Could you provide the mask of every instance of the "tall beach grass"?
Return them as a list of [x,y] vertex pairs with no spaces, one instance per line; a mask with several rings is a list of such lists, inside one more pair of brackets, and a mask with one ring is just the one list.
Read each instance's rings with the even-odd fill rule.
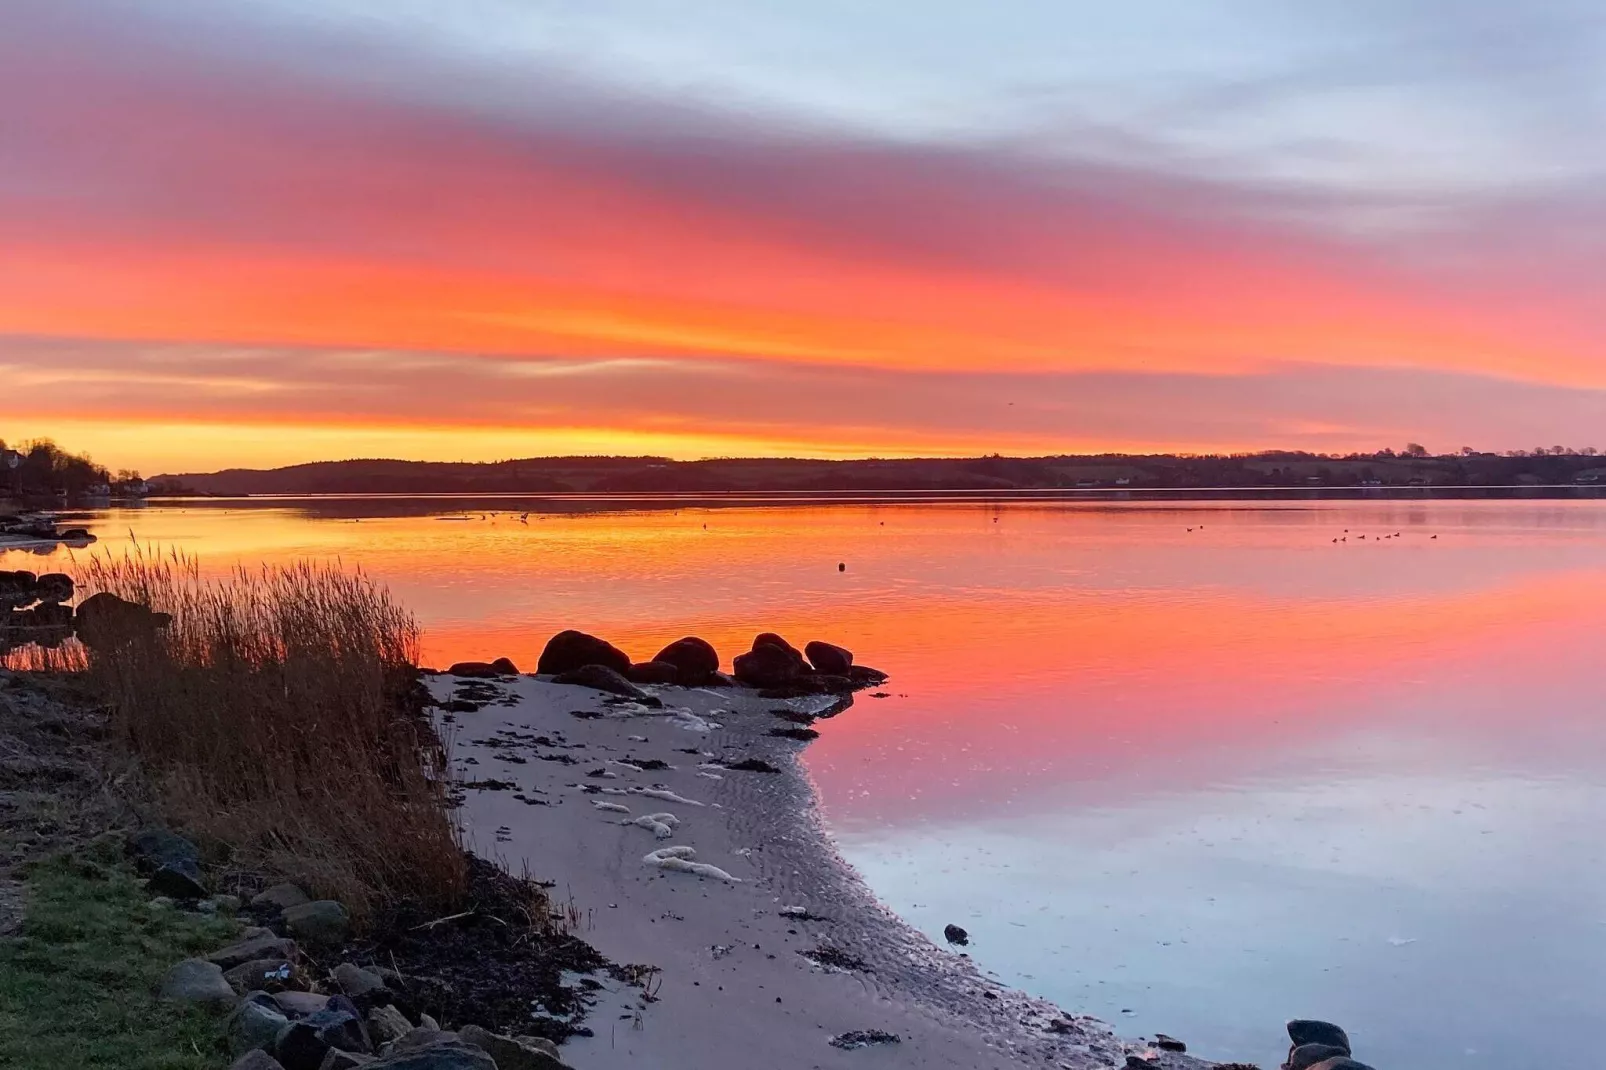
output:
[[467,877],[460,837],[447,803],[444,754],[420,707],[417,691],[418,625],[385,589],[358,572],[313,563],[237,570],[221,578],[204,578],[192,557],[134,549],[119,557],[95,556],[80,572],[82,594],[107,592],[173,616],[164,630],[133,629],[89,658],[85,678],[111,708],[113,729],[145,766],[165,809],[189,830],[231,847],[238,862],[298,881],[316,894],[340,899],[358,915],[404,900],[451,906],[463,895]]

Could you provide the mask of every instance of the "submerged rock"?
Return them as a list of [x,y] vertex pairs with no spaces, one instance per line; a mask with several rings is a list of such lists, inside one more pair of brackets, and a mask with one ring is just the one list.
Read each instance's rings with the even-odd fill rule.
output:
[[239,1059],[231,1065],[230,1070],[284,1070],[281,1064],[265,1051],[254,1050]]
[[566,630],[551,637],[541,655],[537,670],[540,674],[559,674],[573,671],[588,665],[601,665],[622,675],[628,670],[632,662],[626,654],[611,644],[597,637],[575,630]]

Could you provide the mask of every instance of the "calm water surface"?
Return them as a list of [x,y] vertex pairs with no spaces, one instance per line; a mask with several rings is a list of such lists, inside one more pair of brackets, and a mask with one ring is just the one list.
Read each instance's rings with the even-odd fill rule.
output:
[[[1581,1067],[1606,1005],[1606,688],[1606,501],[901,504],[535,512],[522,524],[502,502],[348,501],[191,503],[92,514],[104,551],[130,538],[193,551],[208,566],[334,556],[384,579],[426,623],[429,661],[507,655],[531,667],[547,635],[569,625],[605,634],[640,658],[687,631],[708,636],[729,658],[760,629],[837,640],[894,676],[884,699],[862,698],[805,753],[840,848],[889,904],[934,936],[950,921],[970,929],[975,959],[1002,979],[1138,1033],[1171,1032],[1205,1055],[1278,1064],[1282,1019],[1318,1015],[1347,1025],[1363,1058],[1384,1068]],[[43,558],[0,552],[0,568],[71,566],[65,551]]]

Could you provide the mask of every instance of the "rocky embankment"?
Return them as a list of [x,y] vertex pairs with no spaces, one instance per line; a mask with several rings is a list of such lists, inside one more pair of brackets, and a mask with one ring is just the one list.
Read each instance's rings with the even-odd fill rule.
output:
[[38,513],[29,513],[13,516],[0,516],[0,548],[4,548],[8,543],[25,544],[63,544],[78,548],[86,547],[96,542],[96,537],[83,528],[60,529],[53,515]]

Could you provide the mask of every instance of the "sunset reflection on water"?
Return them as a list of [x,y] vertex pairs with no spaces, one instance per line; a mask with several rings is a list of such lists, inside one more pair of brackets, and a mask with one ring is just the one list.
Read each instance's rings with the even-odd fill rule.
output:
[[[426,662],[507,656],[531,670],[547,636],[568,626],[603,634],[641,660],[681,634],[704,635],[729,659],[762,630],[838,642],[893,676],[882,699],[864,695],[804,753],[838,843],[886,902],[931,933],[956,920],[975,935],[974,957],[1006,980],[1137,1032],[1169,1031],[1212,1057],[1274,1060],[1277,1022],[1300,1014],[1337,1018],[1366,1041],[1367,1062],[1421,1067],[1572,1065],[1559,1037],[1587,1028],[1606,993],[1606,901],[1599,819],[1606,810],[1606,685],[1597,648],[1606,620],[1606,501],[858,504],[523,513],[530,502],[183,502],[93,515],[104,553],[128,541],[198,554],[205,568],[334,556],[383,580],[424,622]],[[0,568],[61,569],[71,561],[7,553]]]

